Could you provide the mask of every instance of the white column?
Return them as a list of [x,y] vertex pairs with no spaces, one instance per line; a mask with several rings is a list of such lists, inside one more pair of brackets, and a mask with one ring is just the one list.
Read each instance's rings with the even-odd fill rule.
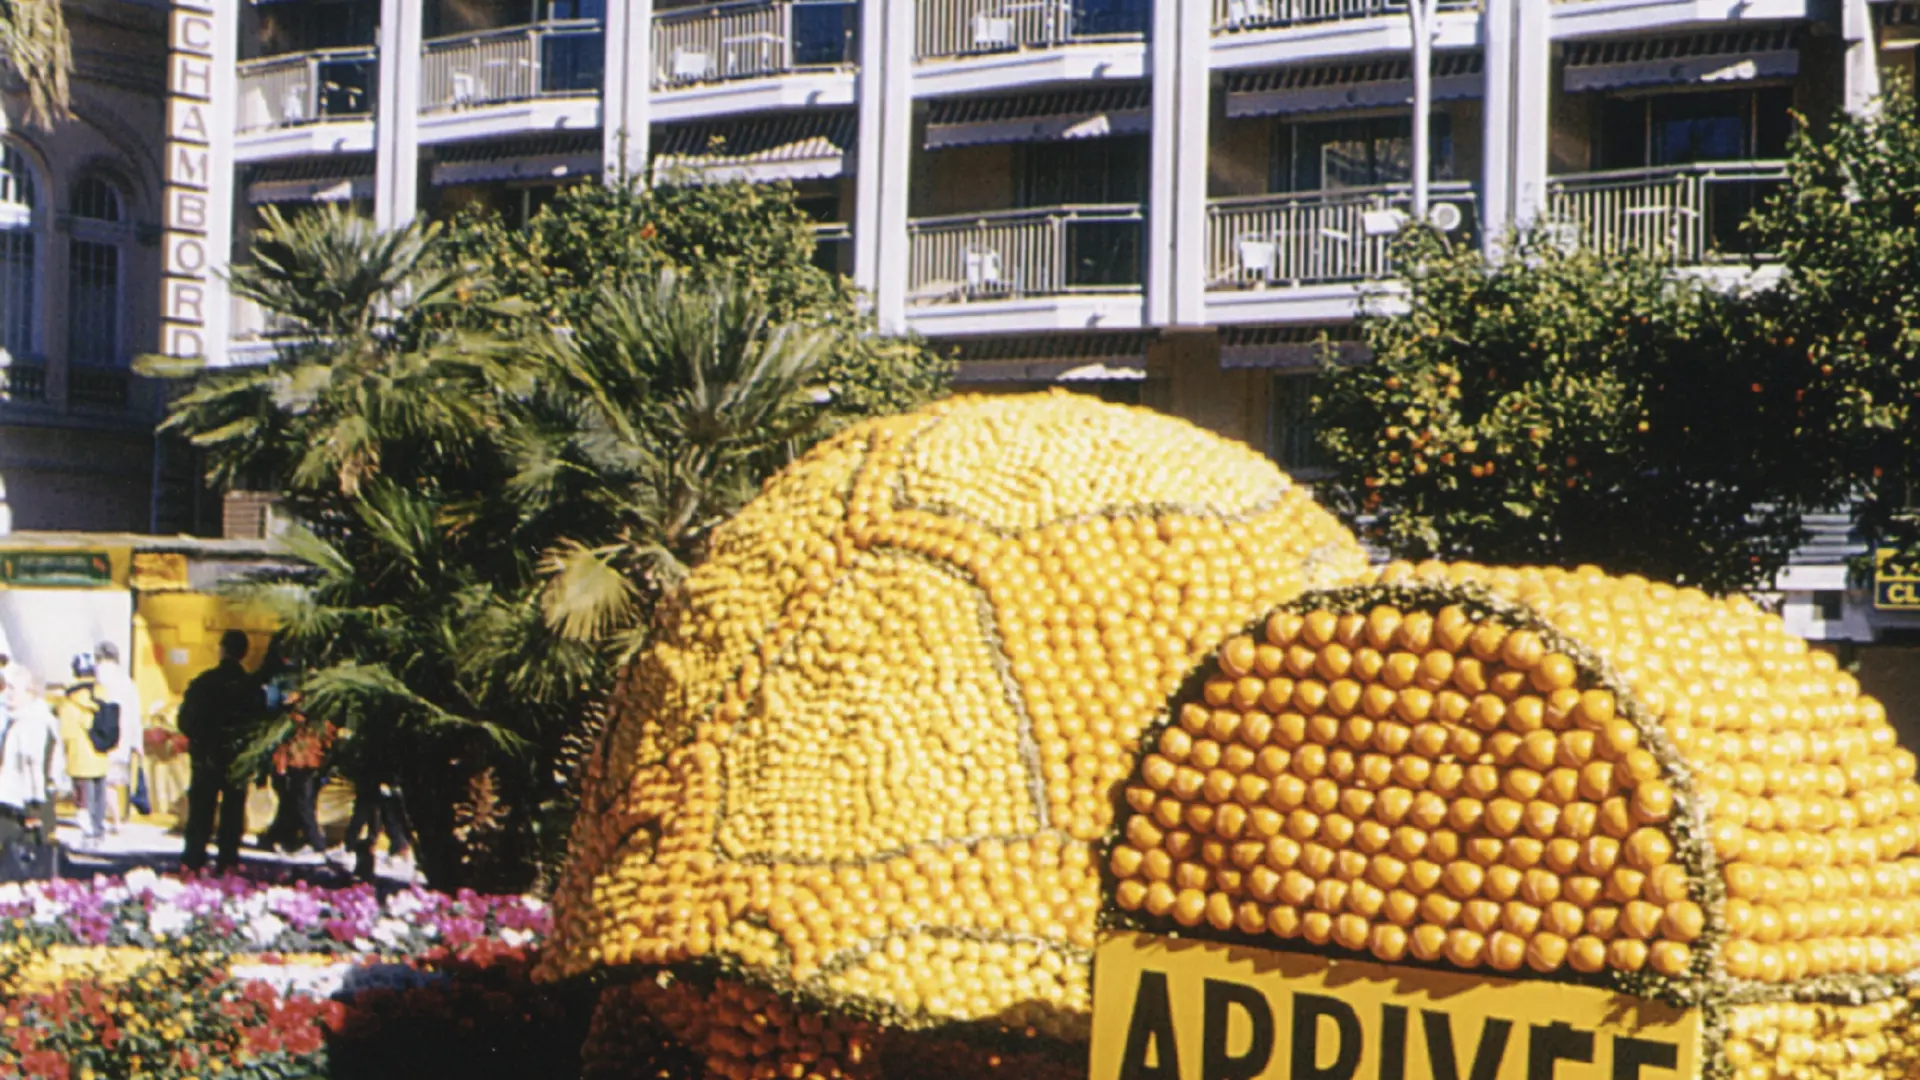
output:
[[916,2],[912,0],[863,0],[861,7],[860,70],[858,76],[859,139],[854,224],[854,283],[871,296],[880,332],[903,333],[909,268],[908,185],[912,154],[912,88]]
[[1498,251],[1512,222],[1512,184],[1514,161],[1514,12],[1506,0],[1491,0],[1483,7],[1482,24],[1483,53],[1482,160],[1478,209],[1483,251],[1491,256]]
[[418,122],[421,90],[424,0],[382,0],[378,53],[379,71],[379,99],[376,117],[376,170],[375,221],[381,229],[397,229],[411,222],[417,214],[419,162]]
[[1845,43],[1845,76],[1844,107],[1850,113],[1861,115],[1873,110],[1882,91],[1878,58],[1878,46],[1868,0],[1842,0],[1842,36]]
[[1551,5],[1531,0],[1507,0],[1512,6],[1512,120],[1510,142],[1511,181],[1510,212],[1513,225],[1519,229],[1530,228],[1547,209],[1547,181],[1551,127],[1551,96],[1553,65],[1550,33]]
[[1151,325],[1191,325],[1205,322],[1206,237],[1210,102],[1209,50],[1211,34],[1211,4],[1205,0],[1162,0],[1154,5],[1151,52],[1152,104],[1151,167],[1147,206],[1145,280],[1147,322]]
[[654,66],[652,56],[653,0],[616,0],[608,6],[604,32],[605,52],[602,98],[603,134],[603,182],[611,184],[646,176],[649,155],[651,82]]

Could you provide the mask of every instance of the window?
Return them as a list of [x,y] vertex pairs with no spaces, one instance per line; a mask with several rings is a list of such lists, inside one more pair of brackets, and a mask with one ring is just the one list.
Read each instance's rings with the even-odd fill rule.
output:
[[1148,173],[1149,141],[1147,136],[1119,136],[1021,144],[1020,205],[1026,207],[1136,203],[1143,201]]
[[1673,93],[1641,97],[1604,98],[1599,102],[1593,152],[1597,169],[1620,169],[1727,161],[1784,158],[1792,128],[1791,112],[1792,92],[1789,87],[1765,87],[1747,90]]
[[1276,375],[1271,382],[1268,433],[1269,456],[1285,470],[1302,479],[1312,479],[1326,474],[1329,463],[1317,443],[1317,431],[1312,412],[1312,398],[1318,379],[1309,374]]
[[[1402,116],[1305,123],[1283,123],[1276,134],[1271,190],[1303,192],[1373,187],[1408,183],[1412,177],[1411,117]],[[1450,115],[1435,112],[1430,125],[1432,180],[1452,180],[1452,145]]]
[[70,197],[71,237],[69,250],[68,355],[71,364],[106,367],[124,363],[121,336],[121,275],[124,241],[128,227],[120,194],[112,183],[98,176],[85,176],[75,185]]
[[32,360],[36,355],[36,258],[37,194],[31,166],[19,148],[8,144],[0,154],[0,344],[14,361]]

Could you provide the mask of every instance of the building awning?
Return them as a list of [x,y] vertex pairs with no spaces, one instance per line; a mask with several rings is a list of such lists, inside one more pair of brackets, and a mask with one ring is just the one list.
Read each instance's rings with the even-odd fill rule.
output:
[[247,185],[246,200],[255,205],[289,203],[308,203],[342,202],[373,199],[374,183],[371,176],[333,179],[261,181]]
[[[1360,62],[1290,66],[1232,75],[1227,85],[1227,115],[1234,118],[1410,106],[1413,95],[1411,61],[1405,57],[1387,57]],[[1478,98],[1483,95],[1482,56],[1477,52],[1439,52],[1434,55],[1433,100],[1440,101]]]
[[1074,91],[985,98],[936,99],[932,104],[925,139],[927,149],[983,144],[1052,141],[1145,133],[1150,127],[1150,89],[1146,84]]
[[1223,369],[1267,369],[1304,372],[1318,369],[1327,358],[1341,364],[1359,364],[1371,359],[1371,349],[1357,337],[1353,326],[1321,327],[1252,327],[1227,327],[1222,331],[1220,364]]
[[1570,93],[1602,91],[1645,86],[1691,85],[1793,78],[1799,71],[1798,33],[1794,26],[1767,29],[1721,32],[1621,40],[1573,42],[1567,46],[1563,88]]
[[931,343],[937,351],[950,352],[957,362],[955,382],[968,385],[1021,383],[1026,384],[1060,383],[1064,385],[1143,380],[1147,377],[1146,354],[1149,338],[1147,334],[1127,332],[1027,336],[1011,338],[998,337]]
[[652,175],[654,183],[683,181],[701,183],[792,181],[838,177],[849,174],[851,158],[857,146],[857,118],[849,112],[772,117],[745,121],[684,124],[661,128],[656,133]]
[[253,205],[311,202],[337,202],[372,199],[374,189],[374,162],[371,155],[355,155],[258,165],[246,169],[244,191],[247,202]]
[[567,180],[598,174],[604,165],[597,134],[569,135],[499,143],[456,144],[442,149],[430,175],[433,187],[505,181]]

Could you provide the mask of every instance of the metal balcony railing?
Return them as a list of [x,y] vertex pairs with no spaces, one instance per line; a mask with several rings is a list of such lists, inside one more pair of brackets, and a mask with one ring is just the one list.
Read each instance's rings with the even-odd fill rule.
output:
[[852,270],[852,235],[850,225],[842,222],[816,224],[813,229],[815,238],[815,250],[813,264],[821,269],[833,274],[850,274]]
[[47,370],[44,364],[13,362],[5,365],[0,365],[0,400],[23,402],[43,402],[47,400]]
[[1151,11],[1149,0],[920,0],[916,28],[916,58],[921,60],[974,55],[1031,48],[1052,48],[1083,41],[1140,40],[1146,33]]
[[68,367],[67,401],[70,406],[103,409],[125,409],[130,403],[131,373],[124,368],[72,365]]
[[659,89],[787,73],[799,70],[848,66],[858,62],[858,4],[852,0],[745,0],[735,3],[675,9],[655,13],[653,26],[654,88]]
[[364,119],[372,116],[376,97],[378,65],[375,51],[371,47],[327,50],[255,60],[239,65],[240,116],[237,130],[242,133],[346,119]]
[[1754,238],[1741,224],[1779,188],[1786,174],[1784,161],[1709,163],[1564,175],[1549,178],[1549,214],[1566,242],[1603,253],[1634,251],[1679,265],[1696,265],[1757,255]]
[[[1378,280],[1391,276],[1390,247],[1411,202],[1406,185],[1214,199],[1208,205],[1209,284],[1211,288],[1254,288]],[[1478,228],[1474,192],[1466,183],[1440,183],[1432,185],[1430,219],[1455,236],[1470,236]]]
[[1050,207],[920,219],[909,223],[910,243],[909,302],[923,305],[1079,293],[1122,293],[1140,290],[1143,210],[1134,203],[1103,205]]
[[603,86],[604,32],[598,20],[584,20],[534,24],[427,41],[424,52],[422,110],[441,111],[549,97],[597,95]]
[[[1216,31],[1232,32],[1302,24],[1388,16],[1405,16],[1407,9],[1406,0],[1213,0],[1213,18]],[[1479,0],[1441,0],[1440,10],[1473,10],[1479,7]]]

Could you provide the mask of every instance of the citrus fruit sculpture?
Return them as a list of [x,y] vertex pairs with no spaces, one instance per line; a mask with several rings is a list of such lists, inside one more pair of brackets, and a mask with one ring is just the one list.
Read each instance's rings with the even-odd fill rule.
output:
[[[835,1012],[913,1029],[985,1020],[1083,1040],[1090,1003],[1088,968],[1102,901],[1099,845],[1113,824],[1113,788],[1134,771],[1140,734],[1198,662],[1246,620],[1308,588],[1352,580],[1366,568],[1361,548],[1339,523],[1256,452],[1167,416],[1062,394],[963,399],[847,429],[771,480],[759,497],[721,528],[649,647],[618,683],[608,732],[587,764],[568,868],[555,895],[556,927],[542,974],[669,968],[738,980],[740,1001],[773,990]],[[819,1056],[857,1058],[843,1033],[816,1025],[805,1036],[814,1073]],[[747,1062],[751,1046],[701,1035],[711,1062]]]
[[1227,639],[1172,702],[1123,792],[1125,807],[1107,856],[1118,923],[1146,929],[1488,973],[1581,981],[1706,1009],[1715,1068],[1743,1080],[1825,1075],[1881,1080],[1920,1075],[1911,990],[1920,947],[1920,787],[1881,706],[1833,663],[1744,598],[1722,598],[1597,571],[1398,563],[1372,584],[1304,594]]

